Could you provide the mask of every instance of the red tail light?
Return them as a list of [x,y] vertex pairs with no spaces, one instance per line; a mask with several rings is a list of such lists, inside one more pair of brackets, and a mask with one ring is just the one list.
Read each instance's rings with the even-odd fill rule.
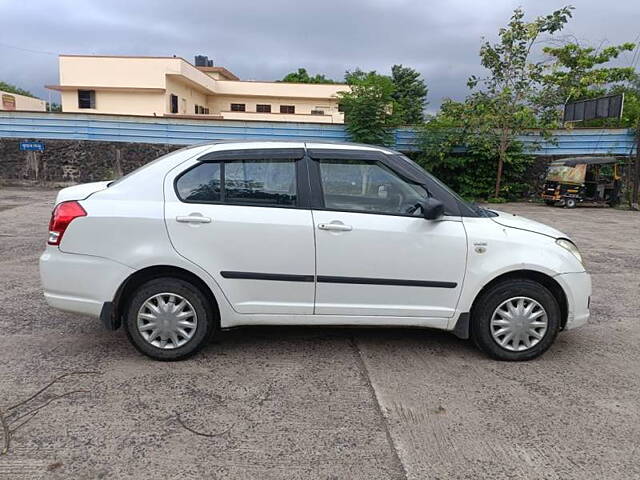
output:
[[79,217],[86,216],[87,214],[83,207],[77,201],[67,201],[59,204],[54,208],[49,225],[49,232],[48,245],[59,245],[65,231],[72,220]]

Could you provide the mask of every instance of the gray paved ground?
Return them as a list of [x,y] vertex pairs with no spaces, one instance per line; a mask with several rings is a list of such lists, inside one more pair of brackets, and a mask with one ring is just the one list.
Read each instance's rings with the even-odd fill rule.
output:
[[[247,329],[225,334],[192,361],[166,364],[149,361],[130,348],[122,331],[107,333],[94,320],[52,310],[42,300],[36,261],[43,247],[53,191],[0,188],[0,407],[25,398],[58,374],[74,370],[97,370],[102,375],[68,378],[54,389],[56,393],[78,389],[89,391],[54,402],[16,433],[9,455],[0,458],[0,478],[92,479],[97,478],[219,478],[422,479],[469,478],[619,479],[640,478],[640,336],[638,325],[640,294],[640,214],[606,209],[565,210],[526,204],[508,204],[500,208],[546,222],[572,235],[583,251],[594,281],[593,318],[586,328],[561,334],[555,346],[541,359],[527,363],[512,364],[490,361],[465,342],[439,332],[412,330],[301,329]],[[198,436],[179,424],[178,416],[187,427],[214,437]]]

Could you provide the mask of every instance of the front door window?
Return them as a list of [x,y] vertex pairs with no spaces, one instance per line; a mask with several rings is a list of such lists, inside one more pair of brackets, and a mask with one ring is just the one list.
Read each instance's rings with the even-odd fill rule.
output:
[[325,208],[333,210],[405,215],[414,214],[416,204],[428,195],[426,190],[423,186],[405,181],[381,163],[359,160],[344,159],[334,160],[320,160],[320,171],[324,202]]

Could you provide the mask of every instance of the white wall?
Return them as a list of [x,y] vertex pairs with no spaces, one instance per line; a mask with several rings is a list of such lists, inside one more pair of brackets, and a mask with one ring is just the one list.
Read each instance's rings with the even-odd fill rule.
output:
[[[46,101],[35,98],[3,91],[0,90],[0,110],[32,111],[46,111]],[[15,108],[11,108],[9,105],[12,101],[15,105]]]

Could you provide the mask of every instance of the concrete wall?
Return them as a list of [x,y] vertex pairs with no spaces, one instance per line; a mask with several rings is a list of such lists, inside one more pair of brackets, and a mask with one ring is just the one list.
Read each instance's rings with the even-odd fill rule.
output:
[[146,116],[151,115],[162,116],[167,110],[165,104],[163,91],[154,92],[138,91],[119,91],[96,89],[95,97],[96,109],[78,108],[78,90],[61,91],[61,99],[63,111],[71,113],[95,113],[121,115],[141,115]]
[[[28,152],[19,150],[20,139],[0,139],[0,183],[56,184],[77,183],[115,179],[163,155],[179,148],[179,145],[170,145],[137,143],[61,140],[46,140],[45,152]],[[539,190],[539,177],[546,167],[551,157],[537,157],[525,174],[525,181],[530,186],[524,196],[535,196]]]
[[46,102],[37,98],[30,97],[0,90],[0,110],[14,111],[46,111]]
[[194,106],[199,105],[205,107],[208,105],[208,97],[200,91],[189,84],[173,76],[171,76],[167,78],[166,85],[165,104],[164,111],[168,113],[170,112],[170,95],[173,94],[179,97],[178,109],[179,109],[178,113],[182,115],[195,115]]
[[259,96],[296,98],[305,100],[312,99],[321,99],[325,100],[335,98],[337,93],[343,91],[349,91],[349,86],[342,84],[311,84],[279,82],[237,81],[220,80],[216,82],[215,93],[220,95]]
[[6,183],[32,182],[45,183],[64,183],[87,182],[114,179],[135,169],[148,162],[181,147],[176,145],[169,145],[62,140],[47,140],[45,152],[19,151],[20,139],[5,139],[0,139],[0,181]]
[[176,58],[133,57],[73,56],[60,55],[59,60],[59,77],[61,86],[78,87],[111,87],[120,88],[124,87],[165,89],[165,75],[169,72],[179,73],[181,60]]

